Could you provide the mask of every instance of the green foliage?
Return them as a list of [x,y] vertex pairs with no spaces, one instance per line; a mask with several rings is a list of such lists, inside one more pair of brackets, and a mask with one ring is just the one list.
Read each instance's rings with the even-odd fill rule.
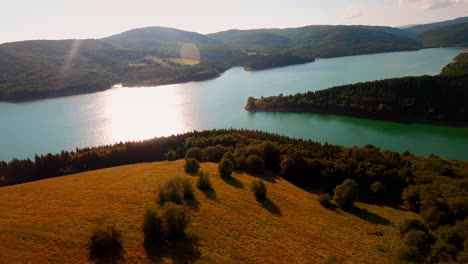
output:
[[333,199],[340,208],[344,210],[349,210],[353,208],[354,207],[354,203],[357,199],[358,195],[358,184],[354,181],[350,179],[346,179],[343,183],[343,184],[336,186]]
[[273,55],[266,64],[281,64],[282,56],[299,56],[305,58],[328,57],[333,57],[403,50],[410,50],[422,47],[420,42],[405,36],[405,32],[398,29],[386,27],[352,26],[308,26],[300,28],[280,29],[233,30],[221,32],[209,35],[214,38],[218,39],[233,47],[245,50],[251,54],[244,59],[248,61],[249,57],[253,60],[265,54]]
[[142,228],[142,230],[144,234],[145,241],[154,241],[161,240],[162,238],[162,231],[161,222],[160,218],[159,213],[156,209],[151,208],[147,208],[145,212],[143,219]]
[[194,199],[194,193],[191,181],[187,178],[179,177],[175,177],[165,183],[160,189],[158,193],[158,201],[161,206],[169,202],[177,204],[182,204],[185,199]]
[[399,228],[400,232],[401,235],[403,236],[411,230],[417,230],[427,232],[428,230],[424,224],[424,223],[419,220],[415,219],[405,219],[402,223]]
[[118,257],[118,256],[122,250],[122,237],[121,233],[114,224],[110,223],[106,221],[99,221],[96,226],[96,227],[91,236],[89,245],[90,255],[92,259],[114,257]]
[[[421,122],[441,122],[457,124],[466,124],[468,120],[468,108],[464,102],[468,101],[468,73],[468,56],[462,54],[457,57],[455,62],[447,66],[439,76],[404,77],[346,85],[307,93],[284,96],[263,97],[259,99],[248,99],[246,109],[253,111],[310,112],[328,113],[378,119],[405,121],[411,120]],[[255,105],[254,109],[247,106]]]
[[232,171],[233,173],[234,166],[231,160],[224,158],[218,163],[218,170],[221,176],[221,177],[226,178],[231,177]]
[[417,39],[424,43],[428,47],[453,46],[464,46],[468,45],[468,23],[461,23],[463,24],[450,25],[438,28],[433,29],[425,32],[417,36]]
[[331,195],[327,193],[328,194],[323,194],[318,196],[318,202],[324,207],[330,209],[335,207],[332,201],[332,199]]
[[267,189],[263,181],[259,180],[256,180],[252,183],[251,188],[251,189],[257,201],[265,201],[266,199]]
[[186,152],[185,159],[195,159],[202,163],[203,159],[203,152],[201,148],[197,147],[191,147],[193,148],[189,148]]
[[164,154],[165,158],[169,161],[173,161],[177,159],[177,154],[174,150],[170,150]]
[[214,146],[210,146],[203,149],[203,159],[204,161],[215,162],[217,163],[218,162],[222,159],[223,156],[231,150],[231,148],[222,146],[221,145],[218,145]]
[[245,67],[246,70],[252,71],[268,69],[272,68],[285,66],[298,64],[302,64],[315,61],[315,58],[308,58],[291,55],[281,54],[283,55],[262,55],[250,56],[249,61]]
[[185,172],[189,174],[195,175],[199,171],[200,167],[198,160],[193,158],[187,158],[185,161],[184,168]]
[[200,171],[198,175],[197,187],[202,190],[206,190],[208,191],[213,190],[213,187],[211,183],[209,175],[207,173]]
[[373,195],[376,202],[384,202],[386,198],[386,191],[385,187],[382,183],[378,182],[374,182],[370,187],[370,190]]
[[425,232],[413,229],[405,234],[403,241],[403,245],[400,250],[399,254],[400,258],[406,261],[412,261],[418,263],[424,262],[427,258],[430,253],[431,246],[434,242],[434,238],[432,236]]
[[265,171],[265,164],[263,159],[259,156],[255,154],[253,154],[248,157],[247,162],[248,166],[248,170],[253,173],[259,174],[263,174]]
[[162,229],[162,233],[165,238],[170,240],[177,239],[185,238],[186,234],[186,230],[190,222],[190,217],[189,213],[186,208],[181,205],[178,205],[170,202],[166,204],[161,208],[160,218]]

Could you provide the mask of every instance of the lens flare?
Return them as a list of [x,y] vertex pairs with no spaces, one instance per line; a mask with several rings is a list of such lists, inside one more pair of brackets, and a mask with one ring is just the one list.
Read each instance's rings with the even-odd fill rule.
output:
[[194,62],[198,63],[200,60],[200,51],[194,44],[190,43],[185,43],[182,47],[180,53],[181,59],[183,60],[184,64],[194,64]]

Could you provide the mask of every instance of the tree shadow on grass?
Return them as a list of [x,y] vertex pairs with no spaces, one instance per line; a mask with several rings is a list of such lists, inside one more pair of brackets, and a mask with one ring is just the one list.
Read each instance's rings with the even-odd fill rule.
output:
[[392,223],[387,219],[369,211],[367,209],[356,207],[355,207],[348,212],[362,219],[374,224],[385,225],[392,225]]
[[218,201],[217,196],[217,194],[215,190],[213,189],[200,189],[200,191],[204,194],[207,199]]
[[192,263],[199,259],[201,255],[198,245],[198,240],[193,238],[187,238],[179,240],[166,242],[160,241],[144,240],[144,248],[148,256],[152,263],[159,263],[165,258],[169,258],[175,263]]
[[225,182],[234,187],[240,189],[244,189],[244,184],[242,182],[235,178],[231,176],[229,177],[221,177]]
[[251,173],[251,175],[258,178],[266,181],[271,183],[275,183],[278,177],[280,176],[278,176],[272,172],[268,171],[264,172],[266,173],[261,174]]
[[190,199],[185,199],[184,201],[184,205],[185,205],[189,208],[193,210],[198,211],[199,209],[200,202],[195,198],[197,197],[194,197]]
[[282,213],[280,209],[271,199],[267,198],[266,199],[259,201],[258,201],[264,209],[268,210],[271,213],[278,216],[282,216]]
[[110,248],[106,250],[96,250],[90,249],[89,260],[92,261],[97,264],[117,263],[122,260],[123,260],[123,256],[124,252],[123,247],[120,243],[117,245],[115,245]]

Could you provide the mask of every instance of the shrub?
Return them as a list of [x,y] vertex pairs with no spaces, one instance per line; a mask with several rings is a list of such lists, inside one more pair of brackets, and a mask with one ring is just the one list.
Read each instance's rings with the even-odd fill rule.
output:
[[431,246],[434,242],[433,237],[427,233],[419,230],[411,229],[404,237],[403,242],[404,246],[400,250],[399,254],[402,259],[407,261],[411,261],[419,263],[428,256],[430,252]]
[[194,196],[194,192],[192,186],[192,184],[189,179],[180,177],[175,177],[165,183],[160,189],[158,195],[158,200],[159,204],[163,205],[168,202],[171,202],[177,204],[182,204],[184,199],[192,199]]
[[185,159],[189,159],[192,158],[198,160],[200,162],[204,161],[202,160],[203,152],[201,148],[197,147],[191,147],[193,148],[189,148],[186,152]]
[[248,169],[248,165],[247,158],[244,156],[240,156],[236,158],[235,162],[233,162],[236,166],[236,168],[242,171],[247,171]]
[[253,154],[249,156],[247,160],[247,163],[249,170],[250,171],[254,173],[264,173],[265,169],[265,164],[263,159],[259,156],[255,154]]
[[224,158],[229,159],[235,166],[236,162],[236,159],[233,153],[231,152],[226,152],[223,156],[222,158]]
[[199,161],[193,158],[189,158],[185,160],[185,162],[184,169],[186,173],[191,174],[193,175],[197,173],[200,168]]
[[424,223],[419,220],[415,219],[405,219],[402,223],[399,228],[400,232],[401,235],[403,236],[411,230],[417,230],[426,232],[427,230],[426,225],[425,227]]
[[162,231],[163,236],[167,239],[179,239],[185,237],[185,232],[188,226],[190,221],[190,217],[188,212],[183,206],[172,203],[168,202],[170,203],[165,204],[161,209],[161,218],[160,216],[161,221]]
[[357,199],[358,195],[358,184],[354,181],[350,179],[348,179],[343,182],[343,184],[336,186],[335,190],[334,191],[334,198],[333,198],[338,206],[339,207],[344,210],[349,210],[353,208],[354,207],[354,203]]
[[199,176],[197,184],[198,188],[202,190],[213,190],[213,188],[208,174],[203,172],[199,172]]
[[219,145],[215,145],[217,146],[210,146],[203,149],[203,160],[206,161],[215,162],[219,162],[225,154],[229,149],[230,148]]
[[145,240],[153,240],[153,241],[162,239],[161,227],[161,223],[158,211],[155,209],[146,209],[143,220],[142,228],[144,235]]
[[319,196],[318,195],[318,200],[321,205],[326,208],[333,208],[334,206],[332,202],[332,198],[330,194],[323,194]]
[[221,176],[221,177],[225,178],[230,177],[233,171],[233,164],[231,160],[224,158],[223,158],[218,165],[218,170]]
[[267,190],[265,184],[260,180],[256,180],[252,183],[251,188],[252,192],[253,192],[255,197],[258,201],[262,201],[266,200],[266,198]]
[[168,161],[172,161],[176,160],[177,156],[177,154],[174,150],[170,150],[164,154],[164,156]]
[[120,255],[122,248],[121,234],[114,224],[112,224],[102,221],[100,221],[97,225],[91,236],[89,250],[90,248],[90,255],[92,258],[111,257],[114,255]]
[[413,212],[419,212],[420,204],[420,193],[418,187],[413,185],[409,185],[406,189],[405,188],[402,194],[402,199],[404,203],[404,206],[409,210]]
[[377,181],[370,186],[370,190],[373,195],[375,202],[384,202],[386,195],[386,191],[385,186],[381,183]]

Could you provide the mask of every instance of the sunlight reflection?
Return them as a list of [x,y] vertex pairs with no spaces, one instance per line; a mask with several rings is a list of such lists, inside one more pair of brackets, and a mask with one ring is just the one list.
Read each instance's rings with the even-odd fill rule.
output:
[[151,138],[157,136],[166,136],[186,130],[186,123],[180,110],[185,98],[177,94],[176,89],[168,89],[161,87],[135,88],[129,88],[115,87],[109,95],[108,100],[106,105],[109,118],[111,119],[108,128],[108,136],[112,142],[126,141],[131,140],[141,140]]

